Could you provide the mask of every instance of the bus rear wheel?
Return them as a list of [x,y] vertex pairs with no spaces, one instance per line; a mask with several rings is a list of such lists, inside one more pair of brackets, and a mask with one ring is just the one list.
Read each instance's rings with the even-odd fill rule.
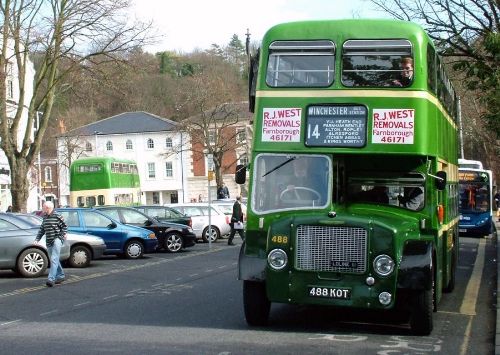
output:
[[268,299],[266,293],[266,286],[264,282],[244,281],[243,286],[243,296],[245,317],[248,324],[252,326],[262,326],[267,325],[269,317],[271,303]]
[[454,290],[456,282],[456,257],[455,250],[453,250],[450,274],[450,279],[447,286],[442,290],[447,293],[451,293]]

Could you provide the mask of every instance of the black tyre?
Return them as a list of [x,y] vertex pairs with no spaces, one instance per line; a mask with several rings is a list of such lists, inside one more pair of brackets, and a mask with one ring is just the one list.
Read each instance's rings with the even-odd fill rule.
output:
[[169,252],[174,253],[178,252],[182,249],[183,245],[183,240],[182,236],[178,233],[170,233],[165,237],[164,242],[164,248]]
[[16,271],[24,277],[31,278],[39,277],[44,274],[47,269],[48,265],[48,258],[46,254],[42,251],[38,249],[34,248],[30,248],[23,251],[18,257],[16,265]]
[[243,296],[245,317],[248,324],[252,326],[262,326],[267,325],[270,311],[271,303],[268,299],[266,293],[266,287],[264,282],[243,281]]
[[131,240],[126,243],[125,248],[125,257],[128,259],[138,259],[143,257],[144,253],[144,247],[142,243],[140,241],[136,240]]
[[447,293],[449,293],[453,291],[455,287],[456,281],[456,255],[455,250],[453,250],[451,266],[451,272],[450,279],[447,286],[443,288],[443,291]]
[[434,294],[435,283],[434,280],[434,269],[431,270],[432,278],[432,286],[430,290],[419,290],[414,293],[412,299],[412,306],[410,317],[410,328],[415,335],[429,335],[433,329],[433,312],[435,311]]
[[91,262],[92,256],[91,250],[89,248],[85,246],[80,245],[71,248],[70,255],[68,262],[71,267],[78,268],[82,268],[87,267],[89,266]]
[[204,242],[209,242],[209,236],[211,242],[216,242],[220,237],[220,232],[217,227],[216,227],[212,225],[211,228],[211,233],[209,233],[209,228],[207,227],[204,229],[202,234],[202,238]]

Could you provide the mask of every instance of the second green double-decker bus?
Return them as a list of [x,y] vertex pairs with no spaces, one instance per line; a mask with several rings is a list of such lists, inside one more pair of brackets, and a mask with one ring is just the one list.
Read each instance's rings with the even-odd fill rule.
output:
[[[429,36],[415,23],[388,20],[339,20],[297,22],[278,25],[270,29],[263,38],[259,55],[251,59],[250,102],[255,115],[253,148],[249,171],[250,181],[245,242],[239,257],[239,277],[243,282],[243,297],[246,320],[251,325],[267,324],[271,302],[346,307],[387,311],[397,309],[408,313],[410,328],[417,334],[430,334],[433,326],[432,316],[444,292],[454,288],[458,251],[457,99]],[[237,183],[245,182],[246,168],[238,165],[236,176]]]
[[70,200],[71,206],[78,207],[88,207],[108,205],[130,205],[140,203],[140,182],[137,165],[134,161],[107,157],[93,157],[78,159],[72,163],[70,169]]

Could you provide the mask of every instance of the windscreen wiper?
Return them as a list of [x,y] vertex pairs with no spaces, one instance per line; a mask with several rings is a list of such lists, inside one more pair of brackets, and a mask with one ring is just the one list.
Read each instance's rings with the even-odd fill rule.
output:
[[275,167],[264,174],[262,177],[264,177],[268,175],[278,169],[292,161],[296,159],[296,157],[291,157],[293,158],[290,158],[284,162]]

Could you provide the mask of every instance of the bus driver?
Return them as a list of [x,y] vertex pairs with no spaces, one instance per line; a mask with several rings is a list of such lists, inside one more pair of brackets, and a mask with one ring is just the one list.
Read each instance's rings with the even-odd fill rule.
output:
[[316,204],[327,199],[322,196],[326,191],[325,181],[324,174],[320,171],[321,169],[314,164],[314,158],[299,156],[294,159],[291,163],[292,167],[292,173],[289,175],[283,176],[286,188],[280,192],[280,199],[283,201],[301,201],[307,204],[311,201],[316,201]]

